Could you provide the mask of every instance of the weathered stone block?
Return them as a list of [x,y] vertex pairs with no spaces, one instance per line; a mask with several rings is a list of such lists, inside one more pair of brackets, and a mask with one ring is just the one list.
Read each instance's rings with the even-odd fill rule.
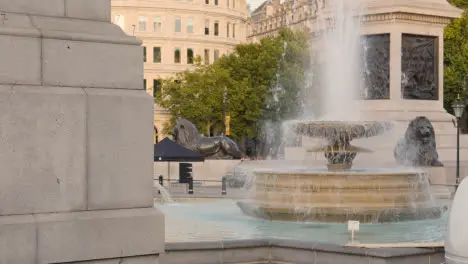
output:
[[153,145],[147,143],[152,141],[153,136],[152,109],[151,97],[144,90],[137,91],[98,89],[85,89],[88,96],[88,123],[87,127],[88,133],[88,209],[92,210],[105,209],[113,209],[137,207],[149,207],[153,206],[152,188]]
[[0,61],[0,83],[15,84],[32,84],[39,85],[41,82],[41,48],[40,39],[36,38],[1,35],[0,38],[0,57],[2,58]]
[[126,257],[164,253],[164,215],[152,207],[143,209],[89,211],[69,213],[49,214],[37,215],[37,223],[38,263],[44,264],[101,259],[110,259],[118,257]]
[[8,216],[0,217],[0,264],[11,264],[15,263],[28,264],[36,264],[36,229],[33,215],[19,215],[17,216]]
[[356,255],[338,254],[334,253],[322,252],[316,252],[317,254],[314,264],[336,264],[340,263],[347,264],[359,264],[368,263],[369,261],[368,256]]
[[159,264],[158,255],[154,255],[155,256],[130,257],[128,258],[119,258],[103,260],[86,261],[82,262],[70,262],[65,264]]
[[36,15],[53,16],[64,16],[64,0],[0,0],[0,6],[2,11],[16,13],[20,13]]
[[86,98],[82,89],[71,88],[3,85],[0,89],[0,170],[2,174],[0,188],[0,215],[24,214],[66,211],[77,211],[85,209],[86,191],[85,145],[86,113]]
[[127,89],[143,89],[142,85],[143,73],[143,56],[141,48],[136,46],[119,44],[98,43],[51,39],[43,39],[43,73],[44,83],[48,85],[61,86],[86,87],[114,88]]
[[298,264],[302,264],[315,263],[316,255],[317,253],[311,250],[305,250],[289,248],[276,247],[272,247],[274,248],[271,248],[271,258],[276,261],[281,262],[291,263]]
[[82,0],[78,1],[74,0],[65,0],[65,8],[66,16],[74,18],[87,19],[107,21],[110,21],[110,0]]
[[193,251],[174,251],[163,254],[160,257],[160,262],[166,264],[189,264],[187,263],[196,264],[218,264],[222,263],[222,250],[195,250]]
[[222,250],[222,263],[230,263],[234,264],[239,263],[246,263],[251,262],[255,263],[269,260],[270,252],[270,248],[266,247],[260,247],[258,248],[250,248],[226,249]]

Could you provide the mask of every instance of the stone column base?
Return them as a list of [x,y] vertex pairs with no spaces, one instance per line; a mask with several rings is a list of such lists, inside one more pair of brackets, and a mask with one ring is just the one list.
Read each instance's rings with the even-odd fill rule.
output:
[[164,215],[154,208],[140,208],[136,209],[107,210],[57,213],[0,216],[0,263],[37,264],[64,263],[72,263],[115,264],[119,263],[134,264],[158,263],[157,259],[159,254],[164,252],[164,241],[160,238],[164,236]]

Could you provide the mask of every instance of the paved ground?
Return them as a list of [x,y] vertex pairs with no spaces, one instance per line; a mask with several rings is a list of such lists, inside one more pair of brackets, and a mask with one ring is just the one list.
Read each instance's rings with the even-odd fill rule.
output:
[[[194,186],[194,194],[188,194],[188,189],[186,185],[178,184],[170,187],[172,188],[166,188],[170,194],[174,198],[217,198],[240,199],[245,198],[249,195],[247,193],[244,189],[234,188],[227,188],[226,195],[222,195],[221,190],[221,186]],[[437,200],[443,201],[443,204],[450,203],[452,196],[451,190],[449,190],[445,187],[441,186],[433,186],[432,189],[433,194]],[[154,189],[153,194],[156,199],[161,197],[157,189]]]
[[[245,190],[236,188],[226,188],[226,195],[222,195],[222,191],[221,186],[194,186],[194,194],[188,194],[188,189],[186,185],[174,185],[169,188],[165,189],[170,193],[171,197],[176,198],[188,198],[192,197],[197,198],[229,198],[236,199],[245,198],[247,194],[246,194]],[[155,198],[159,198],[160,196],[157,190],[154,188],[153,194]]]

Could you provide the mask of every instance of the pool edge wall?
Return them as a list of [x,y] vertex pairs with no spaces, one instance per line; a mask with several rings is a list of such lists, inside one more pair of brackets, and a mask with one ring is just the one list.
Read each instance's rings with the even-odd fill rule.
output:
[[165,253],[160,256],[159,264],[224,264],[228,263],[235,264],[247,263],[252,264],[268,263],[273,264],[337,264],[343,263],[348,264],[381,264],[400,263],[423,264],[439,264],[445,261],[443,248],[381,248],[375,249],[348,247],[332,244],[275,239],[268,240],[256,239],[248,239],[246,240],[212,241],[194,242],[184,242],[166,243]]

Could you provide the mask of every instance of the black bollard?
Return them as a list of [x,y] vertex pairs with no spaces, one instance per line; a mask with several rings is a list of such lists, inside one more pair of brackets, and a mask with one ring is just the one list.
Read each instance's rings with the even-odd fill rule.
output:
[[[163,177],[161,174],[159,177],[159,184],[162,186],[164,186],[163,181]],[[160,194],[160,192],[158,189],[158,194]]]
[[188,177],[188,188],[189,186],[188,194],[189,194],[193,195],[194,191],[193,190],[193,179],[192,177]]
[[161,174],[159,177],[159,184],[162,186],[164,186],[163,181],[163,177]]
[[225,195],[227,194],[226,189],[226,179],[224,176],[222,179],[222,195],[226,196]]

